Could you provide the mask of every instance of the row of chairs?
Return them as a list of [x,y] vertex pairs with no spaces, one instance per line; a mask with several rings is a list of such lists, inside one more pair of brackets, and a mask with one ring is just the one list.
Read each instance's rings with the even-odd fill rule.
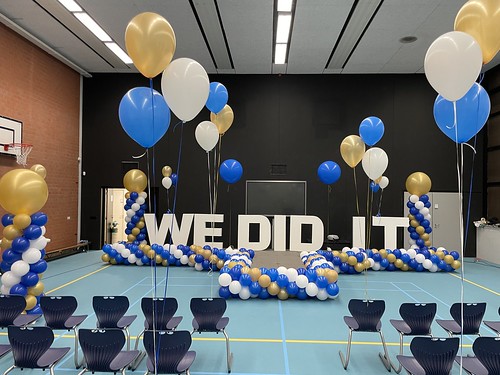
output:
[[[75,339],[74,358],[76,369],[85,363],[84,369],[80,374],[86,371],[125,371],[120,367],[129,360],[125,367],[135,369],[144,357],[148,355],[147,370],[160,373],[152,363],[156,363],[153,349],[148,353],[148,342],[162,343],[160,352],[171,353],[176,352],[172,348],[184,348],[185,359],[181,360],[179,369],[189,365],[184,371],[189,372],[189,367],[195,357],[195,353],[189,351],[192,334],[206,332],[223,333],[226,339],[227,369],[231,372],[232,356],[229,345],[229,338],[225,330],[230,318],[223,316],[227,306],[225,300],[220,298],[193,298],[189,304],[193,314],[192,331],[174,331],[182,320],[182,316],[174,316],[178,307],[176,298],[150,298],[146,297],[141,300],[141,307],[145,317],[144,330],[138,335],[134,350],[130,350],[130,334],[128,329],[137,316],[133,315],[125,315],[129,307],[129,302],[127,296],[94,296],[92,305],[97,318],[97,329],[77,329],[88,315],[73,315],[77,307],[77,299],[72,296],[45,296],[41,298],[40,303],[46,325],[45,327],[28,326],[42,316],[21,314],[25,307],[25,300],[22,296],[10,295],[0,295],[0,328],[8,327],[10,345],[0,345],[0,357],[8,353],[11,349],[14,353],[14,365],[6,373],[17,367],[24,368],[48,368],[53,374],[53,369],[59,360],[67,354],[70,348],[59,348],[53,351],[50,347],[54,339],[53,330],[73,330]],[[29,338],[28,342],[38,342],[32,338],[36,335],[41,335],[45,344],[37,349],[36,354],[31,349],[31,354],[39,357],[35,359],[17,361],[23,355],[16,355],[16,351],[20,353],[24,350],[30,351],[29,345],[22,340]],[[103,345],[118,348],[112,353],[97,356],[105,360],[106,364],[96,364],[93,359]],[[78,362],[78,346],[79,342],[84,354],[84,361]],[[145,352],[137,350],[141,335],[144,339]],[[171,355],[166,357],[169,361],[173,360]],[[127,351],[121,350],[126,343]],[[175,369],[169,364],[168,370]],[[171,363],[164,359],[162,363]]]
[[[486,308],[486,303],[456,303],[451,306],[450,313],[453,319],[448,320],[436,319],[437,323],[447,332],[450,338],[446,339],[440,339],[432,337],[431,328],[437,309],[436,303],[403,303],[399,310],[402,319],[391,319],[390,323],[399,332],[400,340],[398,360],[399,364],[397,367],[390,361],[387,348],[381,328],[381,318],[385,311],[385,300],[371,300],[351,299],[348,304],[348,309],[352,316],[345,316],[344,320],[349,329],[347,352],[345,358],[342,351],[338,351],[345,370],[349,363],[353,332],[373,332],[379,334],[383,347],[384,353],[378,353],[388,372],[392,368],[398,374],[404,366],[409,374],[449,374],[458,349],[459,339],[452,336],[457,335],[480,335],[479,331]],[[414,357],[403,356],[403,336],[430,336],[430,338],[422,337],[414,338],[410,346]],[[495,352],[490,352],[492,360],[496,361],[497,371],[500,371],[500,337],[487,338],[495,341]],[[484,324],[494,331],[500,336],[500,321],[485,321]],[[439,371],[431,370],[422,372],[422,368],[426,367],[423,363],[434,366],[440,360]],[[485,357],[479,355],[473,360],[466,359],[467,364],[476,364]],[[427,355],[424,362],[423,355],[415,355],[416,351]],[[451,363],[449,367],[444,366],[451,357]],[[443,352],[442,356],[435,354]],[[481,340],[477,345],[482,345]],[[455,345],[457,350],[453,352]],[[490,372],[497,374],[500,372]]]

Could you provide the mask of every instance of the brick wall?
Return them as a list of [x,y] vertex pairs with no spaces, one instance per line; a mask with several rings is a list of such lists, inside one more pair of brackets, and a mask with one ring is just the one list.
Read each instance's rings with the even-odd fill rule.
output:
[[[28,168],[34,164],[43,164],[47,171],[46,179],[49,190],[49,198],[42,210],[49,218],[46,235],[51,241],[47,247],[47,251],[75,244],[77,239],[78,169],[79,113],[80,78],[79,74],[0,23],[0,89],[0,115],[23,122],[23,143],[32,143],[34,147],[28,159]],[[12,169],[20,167],[11,156],[0,154],[0,176]],[[4,210],[0,207],[0,215],[6,214]]]

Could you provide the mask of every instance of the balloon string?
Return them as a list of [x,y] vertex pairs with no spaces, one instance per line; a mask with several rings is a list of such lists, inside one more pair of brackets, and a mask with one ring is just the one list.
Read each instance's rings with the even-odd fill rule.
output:
[[[221,153],[222,135],[219,135],[219,140],[217,156],[217,163],[214,162],[214,208],[213,213],[217,212],[218,191],[219,185],[219,170],[221,162]],[[214,156],[215,158],[215,153]]]
[[229,246],[232,246],[231,239],[232,241],[232,198],[230,190],[230,184],[228,184],[227,191],[229,198],[229,211],[230,215],[229,226]]
[[213,247],[214,237],[214,228],[213,212],[212,191],[211,175],[210,166],[210,156],[208,150],[207,152],[207,156],[208,176],[208,181],[209,201],[209,208],[212,219],[212,235],[211,237],[212,241],[212,245]]
[[380,195],[378,208],[377,215],[378,216],[380,217],[381,215],[381,207],[383,195],[383,191],[385,190],[381,189],[381,193]]
[[141,158],[145,156],[147,152],[147,148],[141,155],[136,156],[132,155],[132,158],[137,159]]

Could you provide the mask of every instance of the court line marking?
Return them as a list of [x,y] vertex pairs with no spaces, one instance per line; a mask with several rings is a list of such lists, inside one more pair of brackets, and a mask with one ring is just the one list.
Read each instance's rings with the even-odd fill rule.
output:
[[88,277],[104,270],[111,266],[110,264],[99,269],[86,274],[78,278],[64,284],[49,291],[45,292],[46,295],[54,292],[72,284]]
[[[488,288],[484,286],[474,282],[465,278],[463,280],[466,282],[471,284],[484,290],[496,295],[496,296],[500,296],[500,293]],[[461,280],[461,278],[460,276],[449,273],[449,275],[459,279]]]

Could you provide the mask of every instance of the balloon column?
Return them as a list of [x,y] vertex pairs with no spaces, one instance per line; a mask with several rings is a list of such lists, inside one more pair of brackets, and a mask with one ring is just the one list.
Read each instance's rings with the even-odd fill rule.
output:
[[431,205],[429,198],[426,194],[431,190],[431,181],[428,175],[422,172],[415,172],[408,176],[406,183],[406,189],[411,194],[407,203],[407,207],[409,208],[409,215],[410,225],[408,228],[410,235],[410,245],[417,245],[419,249],[426,249],[431,246],[430,235],[432,231],[431,222],[431,216],[429,212]]
[[125,220],[127,223],[125,231],[127,235],[127,241],[132,243],[136,242],[140,243],[145,240],[147,233],[144,220],[144,214],[147,209],[146,199],[148,194],[144,190],[147,185],[147,177],[143,172],[137,169],[133,169],[126,173],[123,180],[124,186],[128,191],[126,194],[126,203],[124,207],[126,214]]
[[41,280],[42,274],[47,268],[47,263],[43,259],[45,255],[45,248],[50,239],[44,238],[47,215],[39,211],[45,204],[48,198],[48,188],[44,178],[46,174],[45,168],[40,165],[35,165],[33,170],[21,169],[15,169],[8,172],[0,178],[0,204],[8,213],[3,216],[1,222],[4,227],[1,245],[3,252],[0,266],[3,273],[1,279],[2,285],[0,289],[2,294],[15,294],[24,296],[26,301],[26,313],[40,314],[39,298],[43,295],[44,285]]

